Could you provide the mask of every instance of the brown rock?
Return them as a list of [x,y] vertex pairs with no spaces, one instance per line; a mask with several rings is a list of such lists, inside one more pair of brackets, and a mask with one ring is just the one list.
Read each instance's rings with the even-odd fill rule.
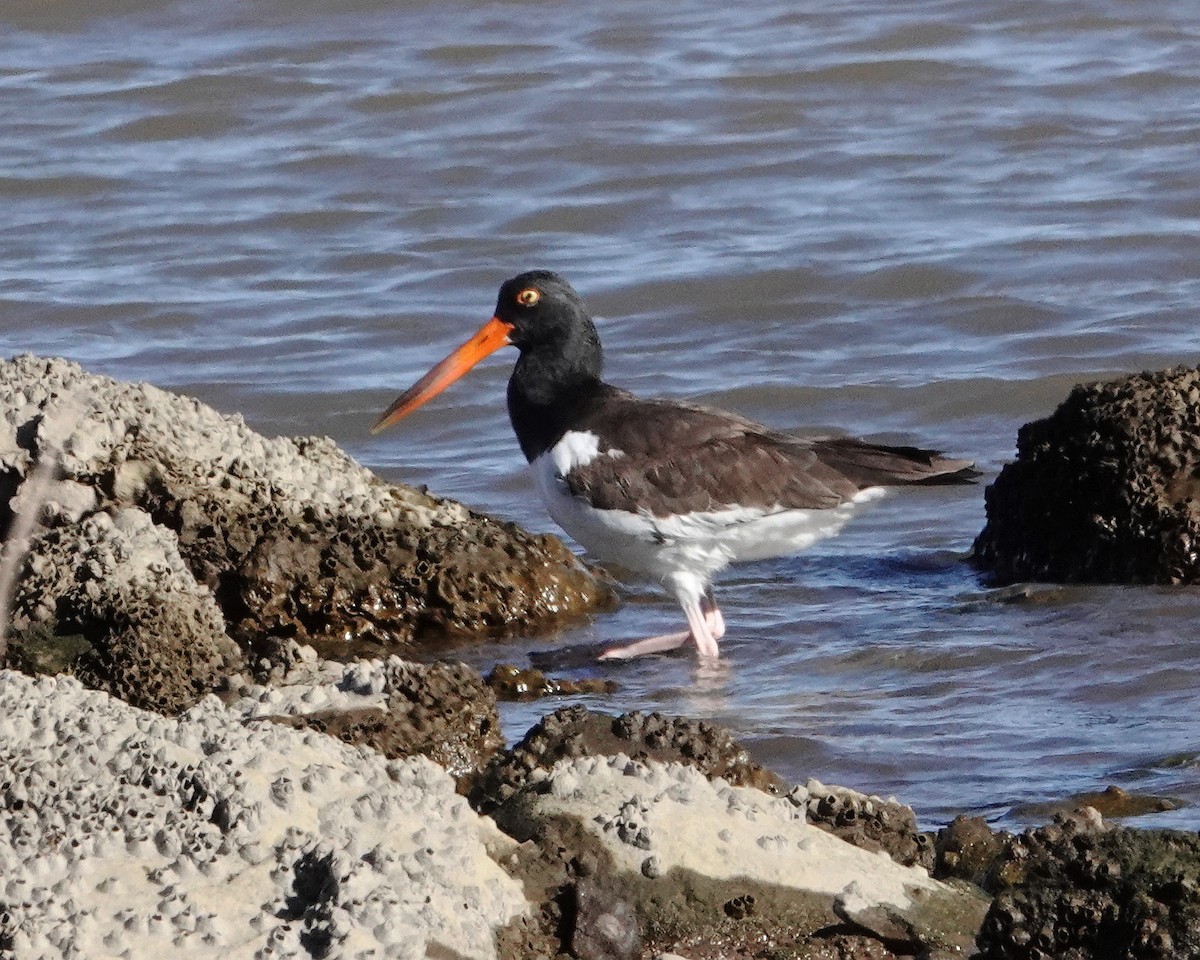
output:
[[806,805],[808,822],[858,847],[871,851],[884,851],[896,862],[909,866],[932,867],[934,860],[931,838],[920,831],[912,808],[893,800],[886,800],[842,787],[831,787],[811,779],[808,784],[791,792],[792,801]]
[[367,745],[393,759],[423,754],[460,779],[476,773],[503,744],[495,698],[476,670],[459,663],[423,664],[393,659],[386,665],[386,700],[383,708],[367,707],[345,710],[330,710],[269,718],[287,726],[313,728],[350,743]]
[[1026,579],[1057,582],[1150,583],[1200,583],[1200,369],[1180,368],[1076,387],[1051,416],[1020,428],[1016,461],[1007,465],[986,492],[987,524],[974,543],[975,562],[1002,584]]
[[611,694],[619,688],[611,679],[597,678],[568,679],[548,677],[540,670],[533,668],[521,668],[508,664],[497,664],[486,677],[486,683],[495,693],[498,699],[504,701],[528,701],[549,696],[562,696],[584,694]]
[[560,759],[588,756],[612,756],[619,753],[638,759],[652,759],[686,764],[697,768],[710,778],[721,777],[733,784],[751,786],[776,794],[786,792],[786,784],[777,776],[751,760],[747,752],[722,727],[703,721],[634,712],[615,717],[578,706],[560,709],[542,718],[515,747],[498,756],[488,767],[470,794],[472,805],[486,813],[496,808],[527,782],[532,771],[549,769]]

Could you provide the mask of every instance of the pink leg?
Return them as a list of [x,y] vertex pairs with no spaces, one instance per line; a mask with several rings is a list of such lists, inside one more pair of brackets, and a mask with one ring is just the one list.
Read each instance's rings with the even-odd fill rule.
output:
[[598,656],[597,660],[624,659],[630,659],[647,654],[666,651],[678,648],[692,638],[689,630],[678,633],[656,636],[643,639],[625,646],[615,647],[607,649]]
[[725,623],[721,612],[717,606],[710,587],[700,602],[704,613],[706,622],[714,640],[719,640],[725,635],[726,629]]
[[719,655],[718,640],[725,634],[725,623],[709,588],[692,578],[680,576],[671,582],[689,623],[689,631],[651,637],[623,646],[606,649],[599,655],[598,660],[619,659],[629,659],[644,655],[678,648],[690,640],[695,643],[700,656],[716,659]]

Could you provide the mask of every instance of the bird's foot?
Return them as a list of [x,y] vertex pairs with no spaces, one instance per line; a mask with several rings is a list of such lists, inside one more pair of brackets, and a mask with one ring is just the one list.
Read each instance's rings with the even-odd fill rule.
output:
[[692,639],[690,631],[646,638],[624,646],[614,647],[605,650],[596,658],[600,660],[619,660],[630,659],[649,654],[675,649],[683,645]]

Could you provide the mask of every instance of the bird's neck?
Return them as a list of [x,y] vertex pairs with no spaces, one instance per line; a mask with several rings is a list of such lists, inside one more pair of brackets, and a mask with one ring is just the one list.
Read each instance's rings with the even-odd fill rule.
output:
[[571,343],[529,347],[522,350],[509,381],[507,395],[510,418],[524,455],[531,462],[554,445],[592,405],[605,388],[601,379],[602,357],[600,345],[593,328],[589,337],[586,330]]

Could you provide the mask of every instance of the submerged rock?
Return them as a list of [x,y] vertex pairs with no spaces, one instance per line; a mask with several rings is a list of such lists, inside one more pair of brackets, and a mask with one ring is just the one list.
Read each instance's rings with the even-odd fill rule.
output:
[[1064,800],[1023,804],[1013,808],[1013,812],[1024,819],[1048,819],[1055,814],[1068,814],[1082,807],[1091,807],[1107,819],[1129,818],[1178,809],[1181,803],[1173,798],[1140,793],[1131,793],[1113,784],[1103,790],[1081,793]]
[[510,664],[497,664],[487,675],[486,682],[498,699],[506,701],[527,701],[552,696],[561,696],[585,694],[611,694],[617,690],[616,682],[606,678],[595,678],[566,679],[547,676],[543,671],[535,668],[520,668]]
[[[324,438],[264,438],[235,416],[224,416],[192,399],[87,373],[73,362],[24,356],[0,364],[0,535],[12,531],[17,511],[41,509],[45,527],[32,537],[15,604],[14,631],[44,624],[98,638],[88,678],[109,690],[135,692],[140,680],[112,673],[126,653],[141,662],[159,661],[168,678],[141,703],[179,710],[215,684],[222,671],[238,667],[230,636],[258,668],[285,640],[312,645],[326,653],[345,653],[356,639],[387,649],[445,638],[544,628],[607,600],[608,592],[557,538],[535,535],[414,489],[382,482]],[[58,462],[44,497],[30,494],[38,465]],[[131,557],[137,570],[137,583],[122,571]],[[180,664],[194,650],[198,663]]]
[[1017,460],[1007,465],[986,492],[987,524],[974,543],[975,562],[1001,583],[1023,580],[1070,582],[1200,584],[1200,368],[1178,368],[1078,386],[1049,418],[1024,425],[1018,433]]

